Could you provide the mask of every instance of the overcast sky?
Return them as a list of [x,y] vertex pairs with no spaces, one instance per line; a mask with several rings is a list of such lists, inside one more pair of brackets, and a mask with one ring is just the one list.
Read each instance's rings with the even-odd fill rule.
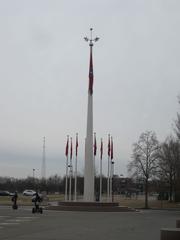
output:
[[83,38],[90,35],[89,28],[93,27],[94,37],[99,36],[100,40],[95,44],[93,53],[94,69],[94,130],[97,134],[98,152],[95,165],[99,164],[99,145],[101,136],[104,140],[103,173],[107,174],[107,136],[109,132],[114,137],[114,148],[115,174],[126,174],[126,165],[131,158],[132,150],[132,144],[137,141],[141,133],[147,130],[155,131],[158,139],[162,141],[173,132],[172,125],[177,113],[180,109],[177,98],[180,93],[180,1],[176,0],[80,0],[73,1],[63,0],[0,0],[0,176],[26,177],[32,175],[34,167],[36,177],[41,176],[42,153],[43,137],[46,136],[46,156],[47,176],[65,173],[65,147],[67,134],[73,137],[74,143],[76,131],[79,135],[78,171],[83,173],[84,165],[84,142],[86,131],[88,87],[89,47]]

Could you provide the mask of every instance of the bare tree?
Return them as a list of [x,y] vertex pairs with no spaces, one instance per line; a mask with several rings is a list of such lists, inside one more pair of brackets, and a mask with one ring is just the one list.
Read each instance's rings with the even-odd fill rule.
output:
[[159,164],[159,173],[161,177],[165,181],[169,184],[169,199],[171,203],[172,201],[173,191],[174,193],[175,189],[176,179],[178,163],[179,143],[171,136],[167,138],[165,142],[161,144],[161,146],[158,152]]
[[[176,183],[175,201],[180,201],[180,164],[179,163],[177,170],[178,168],[177,172]],[[175,126],[174,130],[176,134],[177,138],[177,139],[179,142],[179,148],[180,146],[180,113],[177,113],[177,119],[175,121]],[[180,96],[179,94],[178,99],[179,105],[180,103]]]
[[[175,121],[175,129],[174,130],[176,134],[178,139],[180,140],[180,115],[178,112],[177,114],[177,119]],[[180,94],[178,97],[179,105],[180,103]]]
[[155,133],[151,131],[145,131],[147,132],[141,134],[139,138],[138,142],[133,144],[133,151],[132,158],[133,160],[129,163],[128,168],[129,172],[132,172],[134,176],[140,177],[144,180],[145,188],[145,208],[148,208],[148,188],[149,184],[148,182],[149,180],[156,172],[158,164],[157,163],[157,152],[159,148],[159,146],[157,138]]

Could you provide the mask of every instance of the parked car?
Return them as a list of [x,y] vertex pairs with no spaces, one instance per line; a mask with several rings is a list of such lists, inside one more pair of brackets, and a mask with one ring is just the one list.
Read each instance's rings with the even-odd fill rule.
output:
[[8,191],[0,191],[0,196],[12,196],[10,192]]
[[23,193],[24,196],[31,196],[35,195],[36,192],[33,190],[25,190]]

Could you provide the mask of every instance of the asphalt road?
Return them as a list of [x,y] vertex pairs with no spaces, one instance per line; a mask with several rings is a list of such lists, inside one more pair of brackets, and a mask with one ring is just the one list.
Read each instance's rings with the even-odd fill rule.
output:
[[70,212],[46,211],[42,214],[32,214],[30,207],[19,208],[17,211],[13,210],[9,207],[0,207],[0,239],[3,240],[102,240],[160,240],[160,229],[166,227],[175,227],[176,219],[180,219],[180,211],[151,210],[136,212],[101,213],[85,212]]

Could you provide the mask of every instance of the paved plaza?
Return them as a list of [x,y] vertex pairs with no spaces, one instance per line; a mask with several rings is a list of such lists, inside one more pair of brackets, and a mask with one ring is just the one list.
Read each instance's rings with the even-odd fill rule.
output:
[[180,219],[180,211],[154,210],[144,210],[137,212],[119,212],[115,213],[95,212],[67,212],[49,211],[45,210],[43,214],[32,214],[30,207],[19,208],[17,211],[13,210],[9,207],[0,207],[0,239],[3,240],[73,240],[97,240],[95,239],[109,240],[160,240],[160,228],[165,227],[175,227],[176,219]]

